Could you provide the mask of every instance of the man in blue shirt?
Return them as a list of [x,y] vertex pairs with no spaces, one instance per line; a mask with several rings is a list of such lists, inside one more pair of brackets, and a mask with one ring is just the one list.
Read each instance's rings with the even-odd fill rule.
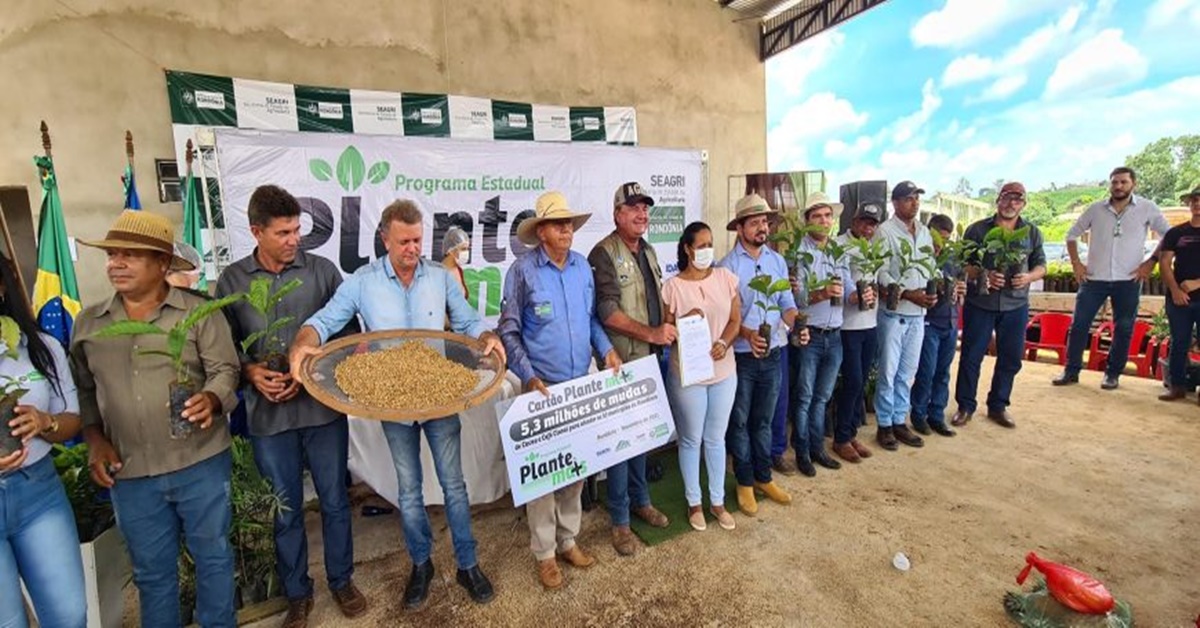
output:
[[[520,224],[518,232],[521,242],[538,247],[517,260],[507,271],[499,332],[510,357],[509,368],[523,383],[526,391],[537,390],[548,396],[548,386],[587,375],[592,362],[592,349],[604,356],[606,368],[619,369],[621,362],[597,315],[594,276],[587,259],[571,249],[574,231],[585,223],[591,215],[572,212],[561,192],[547,192],[537,199],[535,215]],[[559,588],[563,580],[555,556],[577,568],[586,569],[596,560],[581,550],[574,540],[581,526],[583,481],[578,481],[528,503],[526,507],[532,550],[537,561],[540,581],[547,590]]]
[[[957,349],[957,304],[965,290],[965,283],[954,280],[959,270],[949,262],[939,270],[946,281],[954,281],[954,299],[938,302],[926,312],[924,334],[917,374],[911,392],[911,416],[914,429],[925,436],[935,432],[942,436],[951,437],[956,434],[946,423],[945,412],[949,399],[950,368]],[[935,214],[928,220],[928,227],[934,235],[934,251],[939,255],[944,245],[953,235],[954,223],[948,215]]]
[[[813,192],[807,199],[804,216],[805,224],[821,228],[806,235],[800,244],[800,252],[812,260],[811,264],[801,264],[797,276],[803,302],[801,309],[807,316],[810,343],[798,350],[800,357],[791,412],[793,423],[792,441],[799,471],[810,478],[816,475],[814,462],[829,469],[838,469],[841,465],[826,452],[824,442],[826,409],[836,383],[842,359],[841,328],[843,320],[842,304],[832,305],[831,300],[845,298],[856,306],[858,295],[845,257],[835,258],[829,246],[830,231],[835,223],[834,213],[842,211],[842,204],[832,202],[823,192]],[[826,282],[825,286],[809,291],[807,285]]]
[[[778,504],[791,504],[791,496],[772,481],[771,423],[780,385],[780,354],[787,341],[785,325],[790,329],[797,315],[795,300],[789,289],[765,298],[748,286],[755,276],[766,275],[775,280],[788,279],[788,271],[784,258],[766,245],[770,225],[777,215],[760,195],[751,194],[737,201],[735,218],[727,224],[727,229],[738,233],[737,245],[718,264],[738,276],[742,310],[742,327],[734,346],[738,381],[734,404],[727,433],[727,444],[734,461],[739,509],[748,516],[755,516],[758,508],[754,493],[756,488]],[[759,327],[764,324],[770,327],[769,339],[759,335]],[[774,308],[764,312],[755,302],[765,302]]]
[[[360,268],[341,285],[327,305],[307,320],[293,343],[290,361],[293,378],[299,376],[303,359],[318,352],[317,347],[345,326],[356,315],[360,316],[367,331],[394,329],[442,330],[448,315],[452,331],[484,340],[485,352],[505,355],[498,335],[487,330],[475,310],[466,302],[457,278],[439,264],[421,259],[424,218],[414,202],[400,199],[384,209],[378,230],[388,255]],[[425,431],[445,498],[445,508],[458,566],[457,580],[477,603],[486,603],[494,597],[493,587],[478,566],[470,521],[470,507],[461,465],[459,417],[455,416],[418,422],[383,422],[383,427],[398,478],[400,511],[405,542],[414,567],[404,594],[405,608],[418,609],[427,598],[433,575],[431,556],[433,537],[423,499],[419,433]]]

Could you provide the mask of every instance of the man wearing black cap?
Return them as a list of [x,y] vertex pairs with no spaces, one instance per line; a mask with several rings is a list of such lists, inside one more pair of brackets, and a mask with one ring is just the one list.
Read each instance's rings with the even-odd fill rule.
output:
[[[595,278],[596,312],[621,360],[627,362],[654,354],[662,361],[664,347],[675,341],[676,327],[664,322],[661,285],[661,270],[654,249],[643,237],[649,226],[649,209],[655,202],[636,181],[619,186],[614,195],[613,212],[616,229],[595,245],[588,257]],[[669,519],[651,504],[646,477],[646,458],[644,454],[607,468],[608,508],[613,527],[612,542],[618,553],[624,556],[632,555],[637,546],[630,528],[630,512],[655,527],[667,527]]]
[[1038,228],[1019,217],[1026,201],[1024,186],[1017,181],[1003,185],[996,201],[997,210],[995,216],[975,222],[966,229],[963,238],[982,245],[989,232],[996,227],[1011,232],[1028,226],[1029,232],[1020,245],[1026,253],[1016,273],[1009,279],[993,260],[991,254],[984,255],[981,266],[968,266],[968,277],[975,279],[982,273],[986,273],[988,292],[968,291],[963,311],[962,347],[955,388],[955,398],[959,408],[950,422],[956,426],[965,426],[970,420],[977,407],[976,395],[982,360],[991,338],[995,334],[997,357],[987,401],[987,417],[1007,429],[1015,427],[1015,422],[1007,411],[1015,377],[1021,368],[1029,306],[1029,285],[1045,276],[1046,264],[1042,236]]
[[[871,450],[857,440],[857,427],[865,422],[864,389],[867,375],[874,364],[877,350],[876,323],[878,314],[876,310],[876,296],[873,287],[878,276],[862,276],[851,261],[852,277],[855,281],[866,281],[869,285],[860,296],[869,307],[864,311],[855,303],[843,302],[843,321],[841,337],[843,357],[841,364],[842,383],[838,393],[833,452],[848,462],[857,463],[873,454]],[[848,231],[836,239],[843,247],[850,247],[847,255],[853,260],[860,254],[850,243],[851,237],[871,241],[883,216],[883,208],[874,204],[865,204],[857,208]]]
[[900,301],[896,308],[880,310],[877,323],[879,348],[879,365],[875,401],[877,424],[877,443],[888,451],[898,449],[898,442],[913,447],[923,447],[923,440],[907,428],[906,419],[909,409],[911,388],[919,362],[919,355],[923,340],[925,311],[936,304],[937,297],[925,291],[926,278],[915,270],[901,271],[901,259],[906,256],[914,263],[931,263],[932,237],[928,228],[917,220],[921,194],[926,192],[909,180],[896,185],[891,194],[894,216],[880,225],[877,237],[881,237],[892,255],[880,270],[880,283],[900,291]]

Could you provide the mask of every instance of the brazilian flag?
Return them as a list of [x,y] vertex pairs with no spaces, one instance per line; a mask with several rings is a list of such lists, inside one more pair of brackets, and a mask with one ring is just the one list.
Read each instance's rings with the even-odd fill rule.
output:
[[69,247],[62,206],[52,161],[50,157],[40,156],[33,158],[41,173],[43,196],[37,237],[38,245],[38,269],[34,286],[33,305],[35,314],[42,329],[59,340],[65,347],[69,342],[75,317],[79,314],[81,307],[75,273]]
[[142,210],[142,205],[137,190],[132,165],[127,165],[123,179],[124,192],[125,200],[124,205],[125,209]]
[[183,242],[193,247],[200,255],[202,262],[202,268],[198,269],[200,273],[197,289],[201,291],[207,291],[207,282],[205,270],[203,264],[206,254],[202,241],[203,218],[200,207],[199,194],[203,193],[200,184],[189,169],[183,185]]

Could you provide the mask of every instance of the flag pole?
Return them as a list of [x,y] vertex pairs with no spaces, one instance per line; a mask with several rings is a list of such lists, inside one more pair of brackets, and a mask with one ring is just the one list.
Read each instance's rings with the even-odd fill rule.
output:
[[127,129],[125,135],[125,145],[127,157],[127,163],[132,171],[134,164],[134,152],[133,137],[131,131]]

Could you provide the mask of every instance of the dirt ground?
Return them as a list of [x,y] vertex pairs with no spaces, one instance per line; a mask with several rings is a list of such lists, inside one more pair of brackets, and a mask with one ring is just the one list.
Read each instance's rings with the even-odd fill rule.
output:
[[[532,626],[552,623],[564,626],[999,626],[1008,624],[1000,602],[1030,551],[1093,573],[1120,599],[1130,602],[1140,626],[1191,626],[1200,611],[1200,499],[1196,459],[1200,448],[1200,408],[1194,402],[1159,403],[1160,383],[1126,376],[1117,392],[1100,391],[1098,373],[1084,372],[1081,385],[1060,389],[1049,386],[1057,365],[1024,363],[1011,409],[1019,428],[1007,431],[980,416],[953,438],[926,437],[926,447],[887,452],[873,446],[871,425],[863,433],[877,454],[860,465],[778,480],[795,497],[792,506],[762,505],[756,518],[737,515],[738,529],[729,533],[714,525],[620,559],[608,542],[608,519],[601,508],[586,514],[580,544],[596,553],[601,563],[585,573],[566,569],[567,583],[559,592],[544,593],[536,580],[523,513],[502,503],[474,518],[481,565],[497,587],[497,598],[484,608],[474,605],[454,580],[453,557],[443,516],[435,513],[437,583],[424,610],[405,613],[399,602],[410,566],[395,517],[355,518],[356,581],[371,602],[369,616],[353,622],[342,619],[323,584],[318,583],[312,626]],[[311,513],[309,523],[313,577],[323,583],[318,516]],[[907,573],[892,568],[891,557],[905,551],[913,566]],[[280,615],[254,625],[277,626]],[[983,382],[990,381],[991,358],[987,359]]]

